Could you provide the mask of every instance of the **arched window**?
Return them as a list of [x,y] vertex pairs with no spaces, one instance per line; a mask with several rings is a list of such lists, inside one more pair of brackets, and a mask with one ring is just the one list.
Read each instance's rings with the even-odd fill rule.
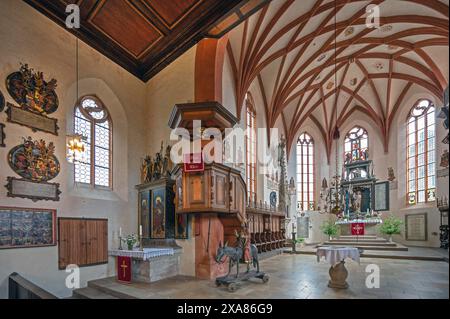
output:
[[411,110],[407,120],[407,200],[408,204],[413,205],[417,203],[422,203],[434,201],[436,194],[435,190],[436,185],[435,145],[435,106],[428,100],[424,99],[419,101]]
[[256,120],[256,113],[251,99],[247,94],[246,105],[246,126],[247,130],[246,141],[246,172],[247,188],[248,202],[256,202],[256,191],[257,193],[256,184]]
[[363,128],[356,126],[350,130],[347,134],[345,138],[344,145],[344,155],[346,163],[354,161],[364,160],[368,160],[368,135],[367,131]]
[[86,96],[81,99],[75,108],[74,134],[82,135],[86,140],[86,157],[81,161],[75,161],[74,166],[74,170],[75,182],[87,184],[94,186],[111,187],[112,173],[111,174],[112,160],[112,125],[109,113],[100,100],[94,96]]
[[314,186],[315,175],[314,172],[314,142],[311,136],[306,133],[300,134],[297,144],[297,208],[301,211],[310,210],[314,210],[315,207],[314,202],[315,197]]

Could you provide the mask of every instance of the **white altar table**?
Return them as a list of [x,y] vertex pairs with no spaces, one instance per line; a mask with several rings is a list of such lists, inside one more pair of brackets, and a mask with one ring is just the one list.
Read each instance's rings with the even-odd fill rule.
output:
[[[122,269],[119,267],[124,267],[130,272],[126,281],[139,282],[143,282],[148,283],[175,276],[179,274],[179,269],[180,255],[183,249],[166,247],[162,248],[153,247],[151,248],[147,248],[132,250],[118,250],[120,249],[109,250],[109,256],[116,257],[118,272]],[[128,258],[131,260],[130,264],[125,266],[119,265],[118,259],[123,257]],[[119,272],[118,275],[118,280],[121,281],[119,277]]]
[[137,259],[146,260],[150,260],[148,259],[164,256],[169,256],[174,254],[174,249],[172,248],[143,248],[143,250],[118,250],[120,249],[113,250],[109,250],[109,255],[112,256],[116,256],[129,257]]

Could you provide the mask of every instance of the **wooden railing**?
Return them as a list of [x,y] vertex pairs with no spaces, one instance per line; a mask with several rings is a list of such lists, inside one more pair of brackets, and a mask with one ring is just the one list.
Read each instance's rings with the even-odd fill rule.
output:
[[8,291],[9,299],[58,299],[56,296],[39,287],[33,283],[21,276],[17,273],[13,273],[9,276],[8,283]]

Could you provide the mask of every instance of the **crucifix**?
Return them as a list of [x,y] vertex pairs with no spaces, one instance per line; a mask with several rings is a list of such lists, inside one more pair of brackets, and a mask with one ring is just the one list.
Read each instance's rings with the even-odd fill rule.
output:
[[124,260],[123,259],[122,264],[120,267],[122,268],[123,272],[123,276],[125,279],[126,275],[126,269],[129,267],[126,265],[126,261]]

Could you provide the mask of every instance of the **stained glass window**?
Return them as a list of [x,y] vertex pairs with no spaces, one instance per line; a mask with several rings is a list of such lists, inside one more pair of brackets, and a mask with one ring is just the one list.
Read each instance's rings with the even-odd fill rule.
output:
[[248,202],[256,202],[256,138],[256,114],[253,106],[247,98],[246,109],[246,125],[247,129],[246,140],[246,172],[247,188]]
[[315,179],[314,170],[314,142],[311,136],[306,133],[300,134],[297,144],[297,207],[299,211],[314,210],[315,207],[314,202],[315,195],[314,188],[314,177]]
[[368,135],[367,131],[363,128],[356,126],[348,132],[345,138],[344,145],[344,154],[346,163],[355,161],[364,160],[368,160]]
[[78,160],[74,162],[75,176],[75,182],[80,183],[89,184],[96,186],[111,187],[111,163],[112,159],[111,148],[112,130],[110,117],[108,112],[99,99],[90,95],[81,99],[79,103],[75,108],[74,133],[81,135],[85,138],[86,144],[86,156],[82,161]]
[[412,109],[409,115],[407,122],[407,201],[409,205],[434,201],[436,194],[436,170],[435,147],[435,107],[430,101],[425,99],[419,101]]

